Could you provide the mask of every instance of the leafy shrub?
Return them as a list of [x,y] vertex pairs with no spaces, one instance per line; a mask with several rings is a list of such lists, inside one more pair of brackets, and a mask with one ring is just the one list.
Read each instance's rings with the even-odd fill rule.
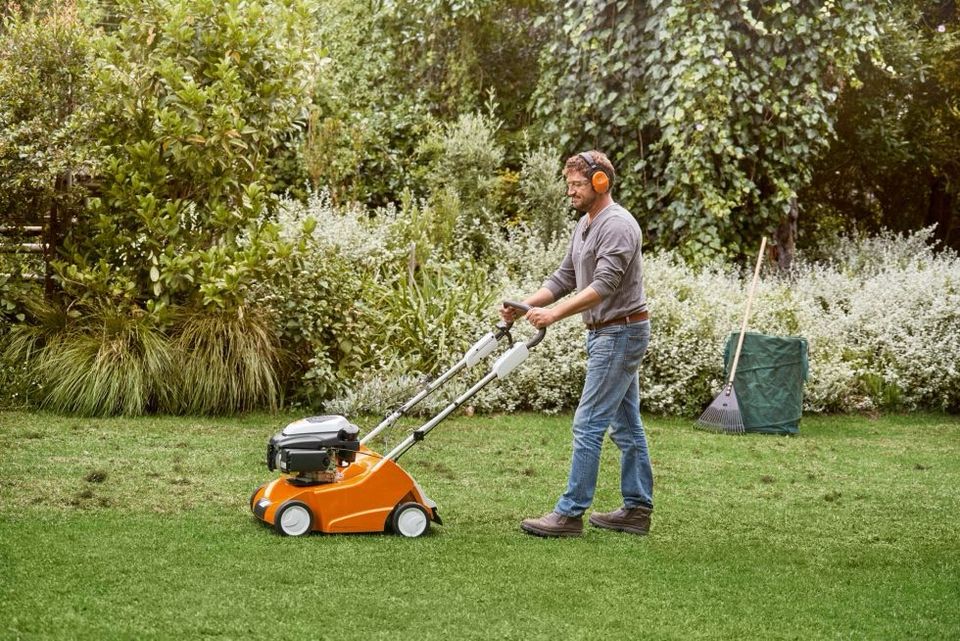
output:
[[76,2],[70,0],[44,1],[19,9],[16,3],[5,3],[0,15],[0,169],[3,178],[0,190],[0,205],[5,221],[39,223],[44,216],[49,216],[47,242],[59,243],[60,227],[81,209],[87,182],[96,165],[95,144],[88,121],[92,107],[92,62],[95,30],[85,19]]
[[420,144],[418,151],[424,161],[422,180],[428,191],[430,206],[441,211],[440,219],[455,219],[451,240],[452,246],[440,248],[442,258],[465,255],[480,259],[489,256],[499,227],[499,208],[495,198],[499,191],[499,175],[505,152],[496,141],[496,134],[501,124],[491,116],[476,113],[461,115],[456,122],[438,128]]
[[[880,409],[960,410],[960,321],[960,258],[950,252],[934,253],[927,243],[928,231],[914,235],[842,240],[835,263],[801,263],[789,278],[763,273],[749,324],[751,330],[769,334],[804,336],[809,342],[810,376],[804,391],[804,410],[817,412]],[[715,264],[692,268],[673,252],[656,252],[645,256],[646,281],[654,331],[641,373],[642,405],[647,412],[696,416],[723,386],[723,350],[729,335],[739,331],[752,272]],[[577,319],[570,318],[548,329],[547,337],[524,364],[503,381],[489,385],[472,403],[483,411],[501,411],[524,408],[553,411],[575,407],[581,389],[584,363],[584,331]],[[504,257],[531,256],[541,275],[522,272],[505,260],[504,297],[519,297],[535,289],[563,247],[559,243],[539,261],[529,248],[539,246],[535,234],[516,234]],[[364,392],[364,386],[383,386],[382,381],[410,373],[387,367],[379,373],[368,371],[368,380],[350,391],[352,401],[369,409],[375,394]],[[496,320],[495,306],[476,312],[463,328],[478,339]],[[528,328],[521,320],[514,332],[521,337]]]
[[455,354],[458,358],[473,338],[463,330],[471,326],[472,320],[492,306],[496,291],[491,287],[485,270],[472,261],[465,260],[451,263],[429,263],[416,270],[406,270],[388,280],[373,304],[379,321],[377,335],[380,340],[381,362],[401,365],[415,371],[432,373]]
[[30,321],[14,327],[5,348],[4,361],[19,364],[21,375],[38,386],[36,403],[55,411],[98,416],[122,415],[133,416],[156,412],[172,413],[225,414],[257,408],[277,408],[281,393],[276,379],[280,349],[271,327],[254,313],[230,310],[178,311],[170,321],[165,314],[149,314],[140,309],[118,310],[115,306],[64,308],[49,304],[32,305]]
[[267,314],[276,330],[285,355],[282,371],[284,386],[292,389],[294,401],[315,405],[343,391],[346,382],[375,358],[372,345],[374,334],[366,301],[376,270],[391,257],[387,248],[387,217],[376,223],[364,210],[335,208],[328,193],[312,194],[306,204],[290,200],[282,202],[277,218],[280,238],[292,248],[291,255],[275,265],[269,278],[264,278],[251,287],[250,296]]
[[566,241],[566,235],[569,207],[566,200],[565,183],[560,177],[560,166],[557,153],[553,150],[542,147],[528,151],[524,156],[520,183],[525,219],[532,225],[545,248],[562,239]]
[[311,82],[315,69],[311,25],[311,3],[306,0],[264,0],[227,4],[213,1],[116,0],[108,5],[117,28],[103,34],[98,42],[95,92],[101,114],[95,132],[105,149],[100,193],[89,201],[89,211],[71,229],[60,270],[69,293],[78,297],[94,294],[144,306],[149,301],[172,306],[199,299],[198,286],[226,263],[238,262],[233,254],[238,240],[253,222],[272,209],[275,192],[286,187],[275,183],[276,163],[291,152],[290,135],[309,100],[303,87]]
[[297,399],[315,406],[333,397],[349,393],[349,388],[369,372],[393,371],[430,372],[468,345],[472,320],[480,311],[489,309],[499,288],[481,265],[467,259],[444,262],[428,258],[420,265],[404,244],[410,233],[409,211],[389,207],[372,216],[362,209],[334,207],[328,194],[313,194],[305,205],[289,200],[281,206],[277,219],[280,237],[296,249],[289,259],[279,264],[273,278],[259,282],[250,295],[267,309],[287,351],[292,354],[289,372]]
[[[30,405],[37,395],[38,381],[28,362],[18,348],[14,346],[19,334],[19,325],[27,320],[27,308],[31,301],[42,300],[42,293],[38,285],[22,278],[23,260],[10,260],[10,254],[0,254],[0,390],[4,390],[0,397],[0,408],[9,407],[25,407]],[[29,348],[33,341],[28,341],[24,347]]]

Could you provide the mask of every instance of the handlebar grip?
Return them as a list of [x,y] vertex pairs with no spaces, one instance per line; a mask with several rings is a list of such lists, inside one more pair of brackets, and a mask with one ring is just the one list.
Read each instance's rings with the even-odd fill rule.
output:
[[503,305],[507,307],[512,307],[521,311],[525,313],[531,309],[530,306],[520,302],[512,301],[508,300],[504,300]]
[[[504,300],[503,305],[507,307],[511,307],[525,313],[532,309],[531,306],[516,301]],[[545,338],[546,328],[540,328],[537,334],[529,341],[526,344],[528,348],[532,348],[542,341]],[[511,323],[506,326],[507,330],[513,324]]]

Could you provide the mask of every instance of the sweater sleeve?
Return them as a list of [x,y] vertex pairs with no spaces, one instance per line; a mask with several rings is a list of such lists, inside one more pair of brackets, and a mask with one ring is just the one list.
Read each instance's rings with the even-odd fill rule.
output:
[[553,295],[555,300],[559,300],[575,289],[576,285],[576,278],[572,256],[572,240],[564,258],[557,270],[543,283],[543,287],[549,289]]
[[618,217],[608,221],[600,231],[597,247],[597,260],[593,283],[589,284],[602,298],[606,298],[618,289],[630,263],[634,260],[640,246],[640,240],[637,227],[631,226],[626,220]]

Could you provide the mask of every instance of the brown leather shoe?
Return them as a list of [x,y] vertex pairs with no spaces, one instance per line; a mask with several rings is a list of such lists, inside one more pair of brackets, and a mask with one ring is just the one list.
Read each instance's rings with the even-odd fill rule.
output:
[[645,535],[649,533],[652,511],[648,507],[627,508],[622,507],[612,512],[602,513],[594,511],[589,518],[589,523],[595,527],[620,531],[641,535]]
[[573,517],[561,515],[554,511],[539,518],[524,519],[521,524],[521,529],[530,534],[546,537],[573,537],[581,535],[583,527],[582,516]]

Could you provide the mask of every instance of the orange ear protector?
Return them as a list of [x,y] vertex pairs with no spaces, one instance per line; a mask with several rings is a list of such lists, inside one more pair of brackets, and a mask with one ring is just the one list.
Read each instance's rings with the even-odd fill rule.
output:
[[578,154],[587,164],[589,168],[589,173],[588,177],[595,192],[602,194],[608,192],[610,185],[610,180],[604,169],[596,163],[588,152]]

